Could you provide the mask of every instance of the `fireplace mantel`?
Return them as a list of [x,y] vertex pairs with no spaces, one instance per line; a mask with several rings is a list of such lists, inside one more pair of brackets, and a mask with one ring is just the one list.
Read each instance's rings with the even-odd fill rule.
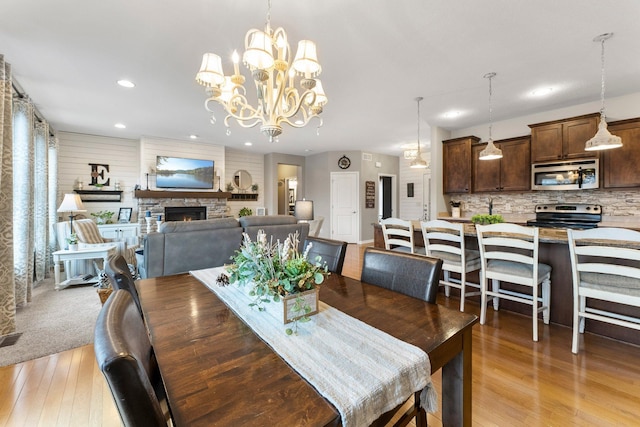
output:
[[190,198],[201,199],[210,198],[227,199],[231,197],[231,192],[220,192],[216,191],[212,192],[184,191],[168,191],[146,190],[135,190],[134,195],[135,198]]

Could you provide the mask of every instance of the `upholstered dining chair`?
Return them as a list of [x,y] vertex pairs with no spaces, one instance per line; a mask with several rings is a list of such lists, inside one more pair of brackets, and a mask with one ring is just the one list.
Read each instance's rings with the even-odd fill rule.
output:
[[334,273],[341,274],[343,268],[347,247],[347,242],[315,237],[307,237],[304,244],[304,250],[306,251],[309,244],[312,245],[307,255],[307,259],[314,263],[318,255],[321,259],[321,262],[325,262],[329,271]]
[[[485,324],[486,319],[487,301],[493,298],[494,310],[498,310],[500,298],[530,305],[532,306],[533,341],[538,341],[538,313],[543,312],[543,322],[548,325],[550,317],[550,284],[551,266],[538,262],[539,232],[538,227],[527,227],[509,223],[498,223],[500,224],[481,225],[476,224],[477,235],[481,261],[481,309],[480,324]],[[523,290],[508,290],[500,287],[500,281],[518,285]],[[488,287],[488,280],[492,280],[492,288]]]
[[97,363],[109,386],[124,426],[167,426],[171,419],[164,392],[163,382],[153,354],[153,349],[146,328],[130,294],[123,290],[116,290],[108,298],[98,316],[95,329],[94,346]]
[[[460,311],[464,312],[465,297],[469,296],[480,295],[480,284],[467,282],[466,274],[480,269],[481,265],[479,251],[465,248],[464,224],[460,223],[455,223],[442,220],[421,221],[421,229],[425,246],[426,255],[443,259],[443,279],[439,284],[445,287],[445,296],[450,297],[450,286],[460,290]],[[451,273],[459,274],[460,279],[451,277]],[[467,287],[474,288],[469,291]]]
[[109,257],[107,264],[104,268],[106,274],[113,289],[116,290],[122,289],[130,293],[141,315],[142,315],[142,311],[137,291],[135,287],[135,282],[125,258],[121,255],[116,254]]
[[382,287],[435,304],[443,260],[422,255],[405,253],[367,246],[364,253],[361,275],[361,281]]
[[385,244],[385,249],[403,252],[415,253],[416,251],[414,240],[414,227],[412,221],[399,219],[400,218],[387,218],[380,221]]
[[573,329],[572,352],[577,354],[579,349],[579,333],[584,333],[586,319],[596,320],[624,327],[640,330],[640,318],[621,314],[614,309],[598,309],[592,305],[593,300],[605,301],[618,304],[640,307],[640,232],[618,228],[595,228],[588,230],[567,230],[572,270],[573,286]]

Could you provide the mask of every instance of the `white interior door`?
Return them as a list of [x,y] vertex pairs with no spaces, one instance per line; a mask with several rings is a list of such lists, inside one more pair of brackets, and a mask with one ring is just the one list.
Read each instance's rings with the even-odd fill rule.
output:
[[349,243],[357,243],[359,240],[359,205],[358,182],[359,177],[357,172],[331,172],[331,238],[337,240],[345,241]]

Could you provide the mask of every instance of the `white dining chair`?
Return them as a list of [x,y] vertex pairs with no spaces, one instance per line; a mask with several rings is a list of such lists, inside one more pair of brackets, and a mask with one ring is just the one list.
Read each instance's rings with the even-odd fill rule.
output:
[[640,318],[617,313],[609,309],[599,309],[589,305],[592,300],[597,300],[640,307],[640,232],[618,228],[596,228],[588,230],[568,230],[567,234],[571,261],[573,285],[573,329],[572,352],[577,354],[579,349],[578,340],[579,334],[584,333],[586,318],[633,329],[640,330]]
[[[421,221],[420,225],[425,246],[426,255],[442,259],[443,280],[440,280],[440,285],[445,287],[445,295],[449,298],[451,286],[460,290],[460,311],[464,312],[465,297],[469,296],[480,295],[480,283],[467,282],[466,274],[481,269],[480,251],[467,249],[465,245],[464,224],[450,222],[442,220],[433,220],[431,221]],[[451,272],[459,275],[460,279],[452,277]],[[468,287],[472,288],[469,292]]]
[[[397,218],[388,218],[381,220],[381,224],[385,245],[385,249],[403,252],[416,253],[416,250],[414,240],[414,227],[412,221],[408,220],[404,220]],[[424,250],[418,252],[424,254]]]
[[[476,225],[477,234],[481,260],[481,312],[480,323],[485,325],[487,304],[488,300],[492,298],[495,311],[499,309],[499,299],[505,299],[525,304],[532,305],[533,341],[538,341],[538,313],[543,312],[543,322],[548,325],[550,318],[550,284],[551,266],[538,262],[539,232],[538,227],[527,227],[509,223],[500,223],[487,225]],[[500,286],[500,281],[529,288],[532,293],[518,290],[505,289]],[[492,282],[491,290],[487,285],[490,278]]]

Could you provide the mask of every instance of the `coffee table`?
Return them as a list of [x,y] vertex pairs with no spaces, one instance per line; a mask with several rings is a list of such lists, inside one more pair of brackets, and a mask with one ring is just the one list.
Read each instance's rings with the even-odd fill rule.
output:
[[58,290],[63,289],[68,286],[76,284],[84,284],[88,282],[84,281],[79,281],[69,278],[61,283],[60,278],[60,263],[65,261],[65,270],[68,276],[70,268],[68,261],[79,260],[96,259],[103,258],[105,265],[110,255],[116,254],[116,245],[106,245],[97,247],[86,248],[75,250],[61,250],[53,252],[54,269],[55,279],[55,289]]

